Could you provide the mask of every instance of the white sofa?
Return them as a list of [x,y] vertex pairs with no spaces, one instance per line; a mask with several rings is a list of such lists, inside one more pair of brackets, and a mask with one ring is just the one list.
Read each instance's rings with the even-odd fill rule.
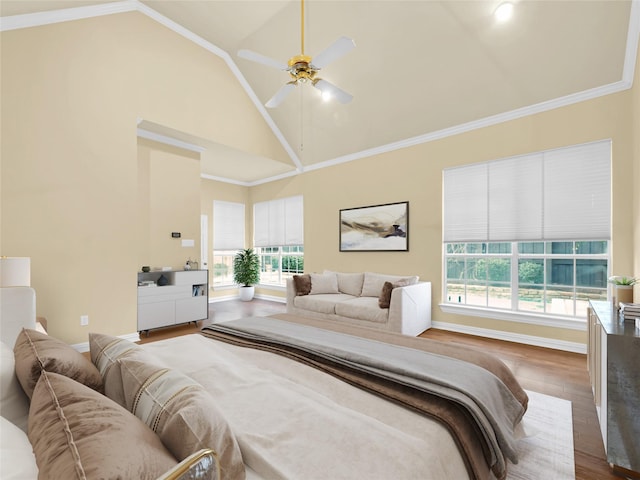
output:
[[[367,272],[359,273],[346,273],[326,271],[321,274],[310,274],[287,280],[287,313],[304,317],[337,321],[372,328],[416,336],[431,327],[431,282],[420,282],[417,277],[408,277]],[[380,308],[381,294],[384,300],[383,289],[385,289],[389,308]],[[310,281],[310,289],[307,294],[308,288],[296,289],[301,284],[305,284]],[[392,284],[385,287],[386,282]]]

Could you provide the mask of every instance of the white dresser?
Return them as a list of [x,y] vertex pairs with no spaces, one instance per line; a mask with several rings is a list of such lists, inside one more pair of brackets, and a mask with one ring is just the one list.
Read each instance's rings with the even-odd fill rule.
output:
[[206,319],[208,315],[208,270],[192,270],[190,271],[156,271],[144,273],[138,273],[138,299],[137,328],[139,332],[147,332],[152,329],[164,327]]

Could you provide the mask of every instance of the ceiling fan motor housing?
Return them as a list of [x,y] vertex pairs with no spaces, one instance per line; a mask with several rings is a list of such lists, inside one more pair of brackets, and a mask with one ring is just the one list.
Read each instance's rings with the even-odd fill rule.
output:
[[311,57],[306,55],[298,55],[288,59],[288,71],[296,83],[299,82],[304,83],[313,81],[317,71],[311,64]]

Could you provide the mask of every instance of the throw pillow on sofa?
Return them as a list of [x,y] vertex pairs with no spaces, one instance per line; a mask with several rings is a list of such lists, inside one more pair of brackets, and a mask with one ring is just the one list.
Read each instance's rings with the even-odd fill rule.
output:
[[382,291],[379,297],[378,302],[379,307],[384,309],[390,307],[390,303],[392,292],[394,288],[401,287],[409,285],[409,282],[405,280],[401,280],[394,283],[389,282],[385,282],[382,288]]
[[303,275],[294,275],[293,277],[294,289],[297,296],[302,296],[310,294],[311,290],[311,278],[309,274]]
[[366,297],[379,297],[385,282],[389,282],[393,283],[401,280],[406,281],[408,285],[412,285],[418,282],[418,276],[405,277],[392,275],[388,275],[368,272],[365,272],[363,286],[361,296]]
[[363,285],[364,273],[348,273],[334,272],[326,269],[323,274],[334,274],[337,276],[338,288],[339,292],[351,295],[357,297],[361,296],[362,289]]
[[311,282],[311,288],[310,295],[323,294],[337,294],[339,293],[337,280],[337,276],[334,274],[310,274]]

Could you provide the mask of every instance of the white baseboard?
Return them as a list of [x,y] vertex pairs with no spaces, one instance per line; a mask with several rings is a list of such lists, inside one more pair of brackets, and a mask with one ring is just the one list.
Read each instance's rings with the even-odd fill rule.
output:
[[281,303],[286,303],[286,297],[276,296],[261,294],[256,294],[254,298],[270,301]]
[[[139,332],[127,334],[116,336],[119,338],[127,340],[133,342],[138,342],[140,339]],[[77,344],[70,345],[76,350],[82,353],[90,351],[89,342],[85,342]]]
[[[264,300],[276,302],[281,303],[286,303],[286,298],[284,297],[267,295],[263,294],[255,294],[254,298]],[[209,303],[215,303],[233,300],[237,300],[239,299],[238,295],[230,295],[232,296],[210,297],[209,299]]]
[[584,354],[588,353],[586,344],[566,341],[548,338],[501,331],[451,323],[446,322],[432,321],[433,328],[495,339],[536,346]]

